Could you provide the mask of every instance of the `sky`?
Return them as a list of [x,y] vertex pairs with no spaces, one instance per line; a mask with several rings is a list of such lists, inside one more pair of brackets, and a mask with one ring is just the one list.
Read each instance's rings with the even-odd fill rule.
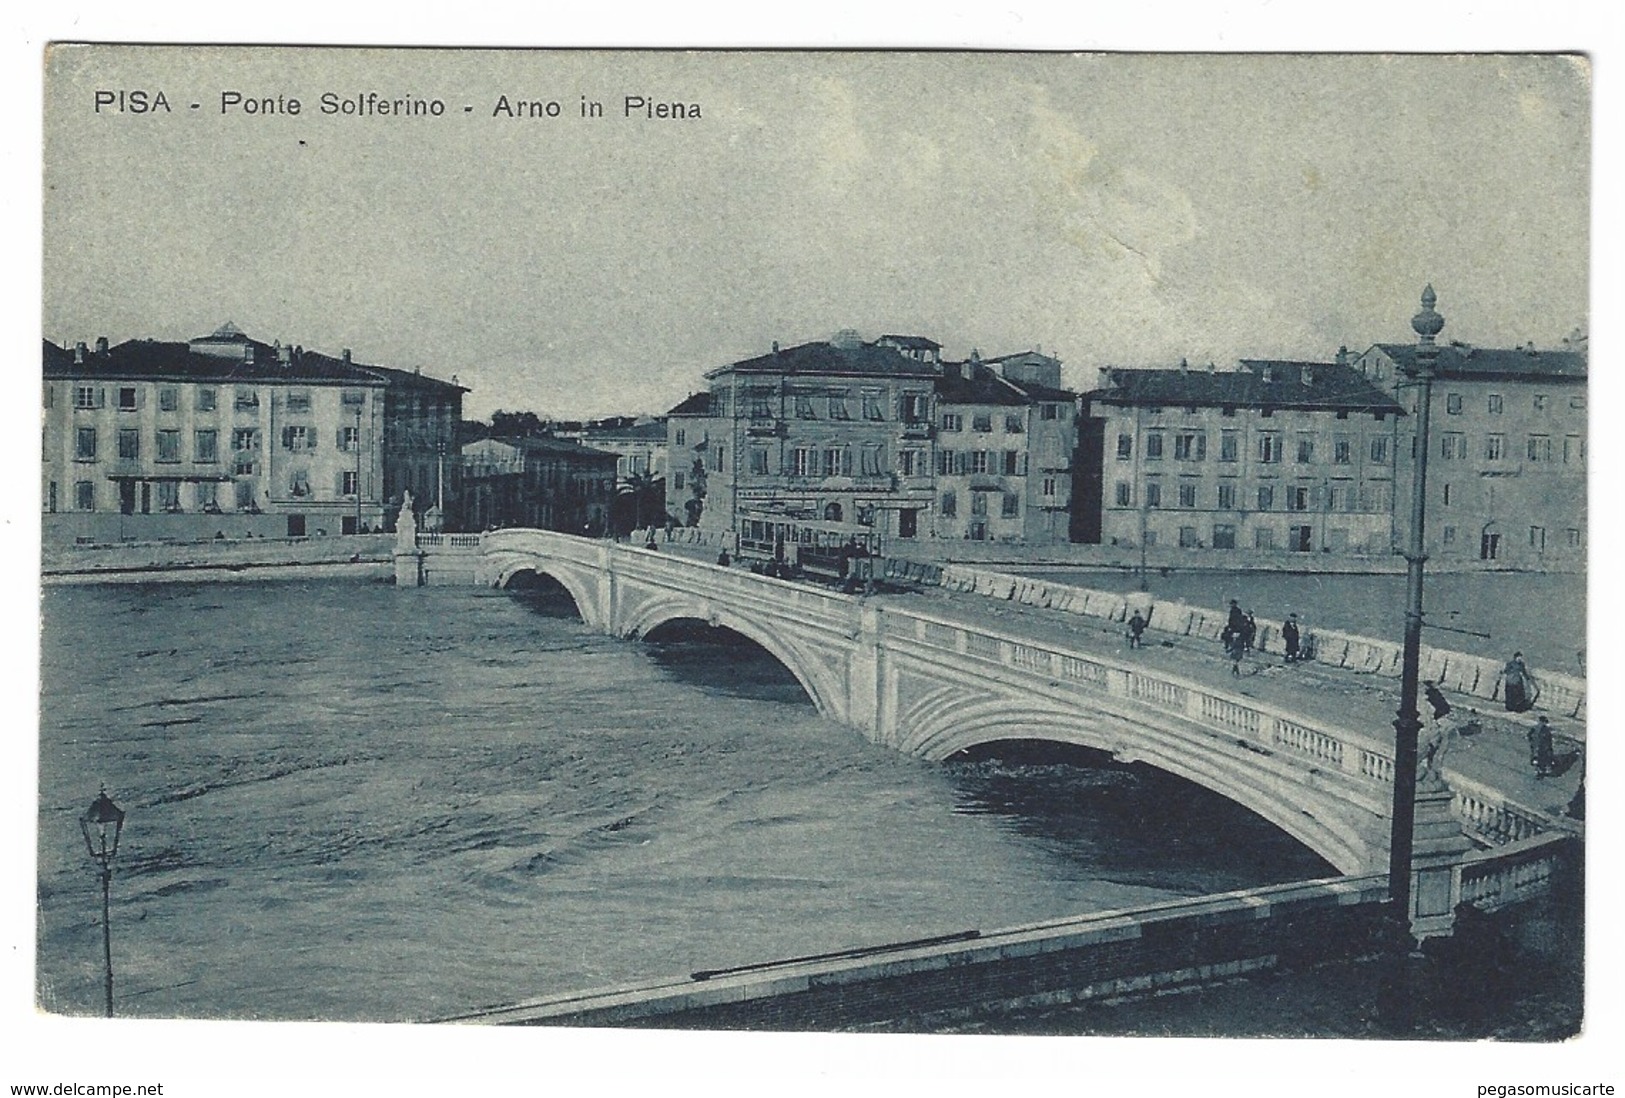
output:
[[[930,335],[953,357],[1040,348],[1063,359],[1067,384],[1091,388],[1101,365],[1230,364],[1242,356],[1329,359],[1339,347],[1408,340],[1422,285],[1435,285],[1448,337],[1483,345],[1554,344],[1587,321],[1590,69],[1577,57],[862,53],[606,53],[58,47],[46,59],[43,336],[57,341],[194,338],[230,320],[253,336],[460,380],[471,417],[500,408],[564,417],[662,412],[704,384],[707,369],[842,330]],[[323,115],[319,100],[324,94],[441,99],[440,118]],[[163,90],[172,112],[96,111],[96,91]],[[224,91],[302,101],[300,115],[221,111]],[[625,96],[699,106],[699,119],[626,118]],[[493,114],[499,99],[559,102],[559,118],[518,119]],[[582,98],[603,103],[604,118],[580,118]]]

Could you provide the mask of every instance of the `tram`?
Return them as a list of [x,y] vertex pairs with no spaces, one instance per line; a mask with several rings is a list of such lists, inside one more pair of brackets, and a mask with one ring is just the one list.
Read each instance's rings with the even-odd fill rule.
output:
[[881,551],[881,539],[872,527],[856,524],[795,518],[789,515],[743,512],[740,517],[738,556],[743,561],[765,565],[771,562],[814,576],[831,579],[867,579],[879,573],[876,567]]

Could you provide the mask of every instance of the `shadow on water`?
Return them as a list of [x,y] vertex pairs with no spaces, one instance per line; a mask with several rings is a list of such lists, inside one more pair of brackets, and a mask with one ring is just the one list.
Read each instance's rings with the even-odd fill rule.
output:
[[654,662],[671,678],[716,693],[755,700],[804,705],[812,704],[795,676],[773,655],[746,636],[732,630],[691,619],[677,619],[658,626],[644,636],[645,645]]
[[1079,746],[1036,740],[1010,740],[981,745],[953,755],[944,765],[957,790],[957,813],[1000,817],[1010,829],[1071,860],[1081,861],[1126,883],[1168,883],[1170,874],[1189,877],[1193,887],[1210,888],[1215,875],[1236,880],[1234,887],[1337,875],[1336,870],[1312,851],[1250,810],[1192,782],[1142,764],[1120,764],[1107,753]]
[[574,599],[565,587],[553,577],[528,570],[515,574],[504,588],[512,598],[536,614],[549,618],[581,620],[581,613]]

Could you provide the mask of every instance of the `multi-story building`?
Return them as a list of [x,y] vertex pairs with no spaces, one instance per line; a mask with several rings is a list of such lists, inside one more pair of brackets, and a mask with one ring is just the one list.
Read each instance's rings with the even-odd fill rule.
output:
[[[1490,349],[1454,342],[1439,349],[1432,392],[1427,488],[1426,552],[1438,560],[1475,559],[1533,568],[1582,561],[1586,542],[1587,355],[1579,348],[1539,351],[1534,348]],[[1414,417],[1416,389],[1404,385],[1404,370],[1415,367],[1415,344],[1376,344],[1358,358],[1357,367],[1373,383],[1395,392]],[[1407,486],[1396,512],[1396,528],[1407,538],[1415,429],[1402,434],[1396,451],[1399,481]]]
[[1081,428],[1076,540],[1125,546],[1381,553],[1392,551],[1397,421],[1402,407],[1351,365],[1245,359],[1235,371],[1176,369],[1102,370],[1103,387],[1083,395],[1085,421]]
[[616,481],[617,455],[584,446],[576,441],[542,436],[478,440],[461,448],[463,525],[472,531],[515,526],[597,535],[605,530]]
[[768,515],[869,525],[884,539],[923,537],[934,498],[931,466],[934,388],[941,371],[938,345],[919,337],[887,336],[868,344],[847,330],[830,341],[809,343],[742,360],[708,373],[709,392],[686,400],[668,414],[668,511],[704,528],[734,529],[739,514]]
[[185,343],[132,340],[111,347],[105,338],[67,350],[45,340],[42,496],[47,540],[90,541],[336,534],[391,526],[405,490],[412,491],[419,509],[432,504],[441,485],[439,456],[454,444],[464,388],[419,374],[355,363],[347,350],[338,359],[292,346],[262,344],[228,324],[212,334]]
[[1068,541],[1073,459],[1077,443],[1076,394],[1060,388],[1060,361],[1033,351],[994,359],[945,364],[936,385],[938,431],[934,461],[936,505],[932,534],[939,538],[1054,544]]
[[598,421],[556,430],[556,437],[575,440],[596,450],[612,453],[618,456],[617,481],[623,486],[639,482],[651,483],[667,476],[668,428],[665,419],[660,417],[618,417],[612,420]]

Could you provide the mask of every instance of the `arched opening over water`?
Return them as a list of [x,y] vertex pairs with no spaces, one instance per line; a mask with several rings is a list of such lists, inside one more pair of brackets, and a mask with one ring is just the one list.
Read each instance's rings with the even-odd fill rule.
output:
[[647,630],[642,639],[655,662],[672,678],[714,692],[737,697],[812,706],[812,697],[789,667],[760,643],[738,631],[692,618],[674,618]]
[[942,764],[956,787],[956,813],[998,817],[1010,830],[1070,860],[1082,862],[1124,884],[1189,880],[1193,891],[1212,891],[1214,879],[1234,881],[1223,887],[1245,887],[1338,875],[1337,869],[1291,835],[1249,809],[1205,787],[1143,763],[1118,763],[1106,751],[1036,738],[985,742],[952,755]]
[[529,609],[545,617],[583,620],[581,609],[573,595],[558,579],[544,572],[530,569],[523,569],[513,574],[502,588]]

